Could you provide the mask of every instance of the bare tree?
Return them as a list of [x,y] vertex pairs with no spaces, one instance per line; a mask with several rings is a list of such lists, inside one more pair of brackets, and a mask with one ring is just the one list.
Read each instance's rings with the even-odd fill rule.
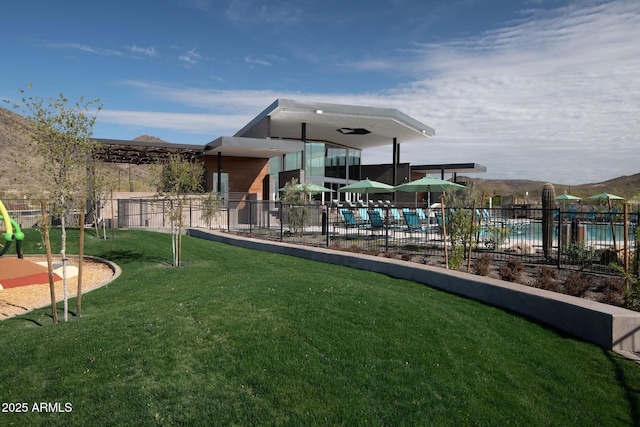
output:
[[[31,125],[30,129],[34,151],[42,159],[41,168],[48,186],[41,189],[39,197],[43,199],[48,198],[52,215],[60,219],[61,231],[61,254],[63,273],[64,321],[68,321],[68,310],[66,268],[66,230],[67,218],[75,205],[74,198],[83,193],[86,185],[86,172],[87,162],[96,144],[91,140],[97,112],[102,108],[97,104],[100,100],[85,101],[83,95],[75,104],[70,104],[67,98],[61,94],[56,98],[51,97],[46,99],[25,95],[25,91],[21,89],[22,100],[13,106],[24,111]],[[95,114],[91,113],[91,108],[96,108]]]

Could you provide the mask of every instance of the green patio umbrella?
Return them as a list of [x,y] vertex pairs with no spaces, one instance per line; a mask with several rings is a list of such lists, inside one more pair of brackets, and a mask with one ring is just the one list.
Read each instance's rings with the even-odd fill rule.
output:
[[360,181],[349,184],[343,187],[338,190],[340,192],[347,192],[367,194],[372,193],[388,193],[394,191],[394,187],[390,185],[380,182],[372,180],[366,179],[361,181]]
[[589,197],[589,199],[613,200],[624,200],[624,198],[619,196],[604,192]]
[[428,176],[403,184],[399,185],[395,187],[395,191],[412,192],[443,192],[466,188],[462,185]]
[[555,197],[556,200],[565,201],[574,201],[581,200],[581,198],[576,196],[570,195],[566,193],[563,194]]
[[581,198],[576,196],[570,195],[565,192],[564,194],[559,195],[555,197],[555,200],[564,202],[563,203],[563,207],[565,207],[565,203],[568,201],[577,201],[581,200]]
[[425,176],[421,178],[395,187],[395,191],[412,192],[418,193],[421,192],[427,192],[427,206],[430,206],[430,192],[446,192],[465,188],[464,186],[451,182],[428,176]]

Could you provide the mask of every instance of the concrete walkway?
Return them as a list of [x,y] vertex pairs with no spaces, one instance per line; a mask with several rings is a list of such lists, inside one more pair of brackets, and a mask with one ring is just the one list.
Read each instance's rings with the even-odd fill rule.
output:
[[247,238],[224,232],[199,229],[188,229],[186,233],[192,236],[246,248],[283,254],[375,272],[402,279],[414,281],[431,287],[479,301],[517,313],[544,324],[565,332],[575,337],[607,349],[635,353],[640,352],[640,313],[622,308],[527,286],[451,270],[381,257],[292,244]]

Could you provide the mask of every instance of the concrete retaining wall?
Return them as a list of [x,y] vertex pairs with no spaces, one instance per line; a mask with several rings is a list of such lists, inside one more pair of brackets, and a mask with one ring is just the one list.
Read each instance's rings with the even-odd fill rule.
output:
[[522,285],[446,269],[386,258],[327,249],[247,238],[227,233],[197,229],[188,229],[188,235],[251,249],[283,254],[385,274],[389,276],[413,281],[454,294],[460,295],[517,313],[558,329],[578,338],[604,348],[630,352],[640,352],[640,313],[622,308]]

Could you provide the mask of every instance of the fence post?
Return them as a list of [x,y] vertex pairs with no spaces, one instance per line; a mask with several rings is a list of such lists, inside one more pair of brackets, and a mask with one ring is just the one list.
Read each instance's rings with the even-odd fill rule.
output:
[[280,241],[284,240],[283,239],[283,206],[282,202],[278,202],[279,206],[279,213],[280,231]]
[[249,230],[249,233],[251,237],[252,231],[252,202],[250,199],[248,202],[249,213],[248,211]]
[[562,236],[563,212],[558,208],[557,207],[554,211],[558,213],[557,218],[558,216],[558,221],[557,234],[558,240],[557,261],[557,267],[559,271],[561,268],[562,241]]
[[325,240],[326,246],[328,249],[330,240],[329,236],[330,232],[329,229],[329,225],[328,221],[329,213],[330,206],[325,206],[325,208],[323,208],[326,212],[325,218],[326,222],[324,226],[326,229]]

